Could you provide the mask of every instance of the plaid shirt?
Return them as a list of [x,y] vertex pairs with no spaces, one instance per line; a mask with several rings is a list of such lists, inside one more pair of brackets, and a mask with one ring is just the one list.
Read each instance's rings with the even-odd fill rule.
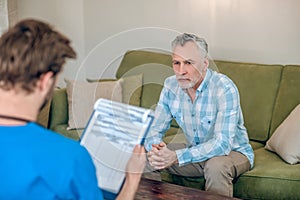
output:
[[254,164],[254,153],[249,141],[246,129],[244,126],[244,122],[240,104],[238,88],[235,85],[227,76],[208,69],[205,78],[196,91],[196,97],[193,103],[186,91],[180,88],[175,76],[168,77],[165,81],[155,113],[156,118],[152,127],[150,137],[146,139],[145,147],[147,151],[151,150],[153,144],[157,144],[162,141],[162,138],[167,130],[170,128],[171,120],[174,118],[182,129],[188,142],[187,147],[176,151],[178,161],[180,166],[185,164],[204,161],[216,156],[228,155],[232,151],[237,151],[245,155],[249,160],[252,168]]

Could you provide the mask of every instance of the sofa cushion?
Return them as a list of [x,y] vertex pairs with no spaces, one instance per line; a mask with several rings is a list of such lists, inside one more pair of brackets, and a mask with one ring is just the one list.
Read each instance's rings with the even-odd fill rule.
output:
[[221,61],[215,61],[215,63],[221,73],[223,73],[230,77],[237,86],[240,94],[240,99],[245,123],[248,133],[250,139],[262,142],[265,142],[268,138],[269,129],[274,106],[276,97],[278,90],[281,77],[282,66],[274,65],[270,65],[254,64],[233,62]]
[[54,94],[53,97],[51,101],[50,111],[49,118],[49,128],[53,130],[57,125],[63,124],[67,124],[68,122],[68,102],[67,97],[66,88],[61,88],[63,89],[57,88],[54,90]]
[[91,114],[93,110],[93,106],[97,99],[101,98],[110,99],[115,101],[122,102],[122,87],[123,79],[116,81],[99,82],[91,83],[83,81],[77,81],[65,79],[67,91],[68,101],[68,110],[69,116],[68,125],[68,129],[77,129],[85,127]]
[[160,92],[162,88],[165,79],[169,76],[173,75],[172,64],[172,58],[170,54],[161,53],[139,50],[135,50],[133,51],[129,51],[125,53],[115,76],[118,78],[129,76],[136,74],[143,74],[143,86],[141,100],[141,107],[148,108],[154,108],[159,98]]
[[283,161],[278,155],[263,148],[261,148],[254,151],[255,155],[255,165],[253,169],[243,174],[237,181],[234,185],[234,196],[244,199],[270,199],[274,200],[278,199],[297,199],[300,195],[300,165],[290,165]]
[[264,144],[263,143],[251,140],[249,141],[251,142],[249,142],[251,146],[253,149],[253,150],[258,149],[264,147]]
[[[268,199],[272,200],[289,199],[297,199],[300,195],[300,190],[297,188],[300,188],[300,165],[290,165],[282,161],[280,157],[273,153],[263,148],[259,148],[254,151],[255,155],[255,165],[253,169],[245,173],[238,178],[234,184],[234,196],[239,198],[246,199]],[[202,177],[186,177],[168,174],[166,171],[162,171],[162,180],[168,182],[190,187],[205,189],[205,179]]]
[[300,102],[300,65],[297,66],[295,65],[284,66],[283,70],[281,82],[276,101],[273,114],[270,131],[270,134],[274,133],[276,129],[284,120],[289,114]]
[[136,106],[140,106],[141,102],[142,87],[143,81],[143,74],[137,74],[139,75],[135,75],[126,77],[123,78],[124,81],[122,90],[123,92],[123,102],[128,104]]
[[267,142],[265,148],[271,151],[275,152],[284,160],[288,163],[291,164],[295,164],[299,162],[300,162],[300,107],[300,103],[283,122],[275,131],[271,137]]
[[49,116],[51,101],[48,101],[46,104],[39,113],[37,119],[37,123],[41,125],[46,128],[48,128]]

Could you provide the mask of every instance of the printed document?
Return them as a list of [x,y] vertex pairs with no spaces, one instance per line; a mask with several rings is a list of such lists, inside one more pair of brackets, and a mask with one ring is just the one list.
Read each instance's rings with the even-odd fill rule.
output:
[[149,130],[154,117],[152,110],[112,101],[104,99],[100,99],[95,103],[93,112],[85,129],[82,135],[80,143],[82,145],[87,149],[91,156],[95,165],[98,180],[98,184],[101,189],[114,193],[118,193],[122,186],[125,176],[127,163],[132,154],[133,149],[136,144],[143,144]]

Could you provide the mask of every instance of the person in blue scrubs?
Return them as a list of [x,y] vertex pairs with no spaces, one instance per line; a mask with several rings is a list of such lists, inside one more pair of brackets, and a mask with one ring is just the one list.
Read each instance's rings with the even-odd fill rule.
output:
[[[41,109],[51,97],[59,73],[67,58],[75,58],[76,54],[71,46],[68,38],[52,28],[49,24],[36,19],[27,19],[21,21],[4,33],[0,39],[0,157],[0,199],[103,199],[102,191],[98,187],[94,164],[87,150],[77,142],[45,128],[35,123],[38,114]],[[133,199],[138,186],[145,163],[145,151],[143,147],[137,145],[127,166],[128,173],[122,189],[116,199]]]

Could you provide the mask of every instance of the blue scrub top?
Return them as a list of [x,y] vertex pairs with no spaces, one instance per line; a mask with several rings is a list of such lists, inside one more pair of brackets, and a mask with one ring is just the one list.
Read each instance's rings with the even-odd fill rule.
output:
[[103,199],[102,192],[98,187],[95,169],[91,158],[86,149],[77,142],[67,138],[59,134],[46,129],[34,123],[30,122],[25,125],[15,126],[0,126],[0,199],[84,199]]

